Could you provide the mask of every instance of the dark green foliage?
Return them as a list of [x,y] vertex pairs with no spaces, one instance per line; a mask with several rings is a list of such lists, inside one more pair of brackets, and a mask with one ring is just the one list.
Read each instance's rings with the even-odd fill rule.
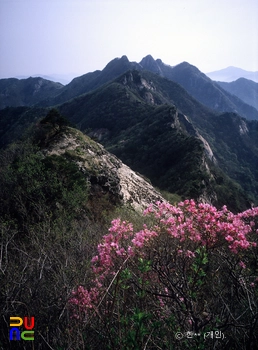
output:
[[61,115],[57,109],[53,108],[48,112],[47,116],[40,121],[40,124],[45,125],[49,124],[51,128],[60,128],[66,126],[71,126],[71,123]]
[[[27,349],[28,343],[20,342],[9,342],[9,316],[35,316],[35,341],[29,344],[37,349],[47,349],[49,342],[53,348],[67,348],[67,342],[74,343],[76,339],[70,340],[72,329],[65,307],[72,288],[82,280],[87,281],[90,271],[88,267],[95,250],[96,243],[106,231],[106,227],[110,221],[110,211],[114,210],[114,206],[105,206],[108,223],[103,218],[101,224],[90,219],[94,216],[89,205],[89,184],[86,177],[78,168],[73,158],[65,155],[52,155],[46,156],[41,148],[35,143],[33,138],[11,145],[0,154],[0,253],[0,304],[1,312],[0,349]],[[101,203],[101,196],[98,200],[100,211]],[[49,124],[48,133],[52,134]],[[51,128],[56,128],[55,121]],[[59,137],[58,132],[55,137]]]
[[[205,176],[200,169],[203,150],[201,142],[196,139],[170,127],[170,123],[174,121],[174,115],[175,111],[170,107],[157,107],[149,116],[128,131],[123,133],[124,142],[117,145],[109,149],[131,167],[150,178],[154,184],[162,189],[166,189],[172,193],[176,192],[181,195],[188,197],[196,197],[200,192],[200,185]],[[196,182],[197,188],[193,183]]]
[[220,169],[216,167],[212,164],[209,164],[211,170],[213,175],[211,182],[211,186],[214,190],[216,194],[216,199],[214,199],[214,205],[219,208],[222,208],[223,203],[227,203],[227,206],[231,211],[236,212],[244,211],[245,209],[250,207],[252,195],[248,196],[242,187],[236,182],[231,179],[223,173]]
[[66,129],[67,126],[72,126],[72,124],[65,118],[61,115],[57,109],[53,108],[53,109],[49,110],[46,116],[42,119],[40,121],[36,126],[35,130],[32,130],[32,136],[34,143],[38,143],[41,147],[43,146],[47,146],[58,134],[62,134]]
[[70,286],[75,282],[78,276],[82,277],[81,269],[87,264],[87,256],[93,254],[87,242],[95,240],[90,236],[95,233],[95,227],[88,225],[85,209],[88,196],[88,186],[85,178],[74,163],[59,156],[52,156],[44,157],[39,147],[28,141],[12,145],[1,154],[0,197],[1,265],[0,278],[1,335],[0,347],[7,348],[23,349],[24,342],[8,343],[8,328],[9,316],[22,316],[31,315],[35,317],[36,331],[34,346],[38,349],[43,349],[46,341],[65,331],[65,327],[60,326],[59,318],[65,305]]
[[31,127],[30,131],[34,130],[36,122],[46,114],[48,110],[41,108],[19,107],[16,108],[12,107],[8,107],[0,111],[0,148],[4,148],[9,144],[18,140],[22,138],[27,129]]
[[152,110],[151,106],[139,104],[140,98],[129,92],[126,88],[117,83],[113,83],[105,87],[104,87],[97,91],[75,99],[70,102],[59,107],[60,112],[68,118],[82,130],[89,130],[101,128],[108,129],[112,136],[115,136],[125,129],[136,124],[138,120],[144,118]]
[[1,178],[1,185],[0,208],[1,216],[6,216],[11,218],[17,222],[18,227],[22,230],[32,224],[42,222],[49,218],[55,219],[65,210],[67,217],[75,214],[77,209],[86,201],[88,192],[86,179],[73,162],[69,161],[62,157],[53,155],[44,158],[39,148],[28,141],[14,145],[2,153],[2,163],[6,162],[7,157],[11,157],[11,162],[2,165]]

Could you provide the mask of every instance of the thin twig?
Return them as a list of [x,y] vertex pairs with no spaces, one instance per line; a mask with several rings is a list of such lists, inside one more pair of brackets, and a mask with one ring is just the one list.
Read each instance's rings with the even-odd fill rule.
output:
[[109,290],[111,287],[117,276],[121,270],[122,268],[129,258],[129,256],[128,256],[118,270],[111,281],[110,284],[107,289],[104,295],[97,306],[98,309],[99,307],[107,294],[109,291]]
[[56,349],[53,349],[50,345],[42,335],[39,331],[38,333],[49,347],[51,350],[54,350]]
[[155,329],[153,329],[148,337],[148,338],[144,346],[143,350],[146,350],[147,346],[147,345],[154,330]]
[[[98,309],[106,296],[109,291],[109,290],[111,287],[117,276],[123,267],[125,263],[126,263],[130,256],[128,256],[118,270],[111,281],[105,293],[97,306],[98,307],[94,307],[94,310],[101,319],[100,313],[99,315]],[[93,315],[89,318],[91,319],[93,316]]]

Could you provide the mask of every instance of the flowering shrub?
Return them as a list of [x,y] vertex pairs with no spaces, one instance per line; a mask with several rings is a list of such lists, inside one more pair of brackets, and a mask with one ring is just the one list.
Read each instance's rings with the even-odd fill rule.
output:
[[[173,343],[174,348],[208,348],[209,339],[205,339],[202,335],[211,330],[221,330],[227,332],[225,340],[221,340],[220,348],[241,348],[248,343],[254,345],[257,341],[258,313],[257,300],[258,292],[257,251],[256,247],[257,235],[256,223],[258,215],[258,208],[254,208],[239,214],[233,214],[224,206],[221,211],[210,205],[201,203],[197,204],[194,200],[186,200],[176,206],[158,202],[145,210],[144,215],[149,218],[150,225],[143,225],[142,230],[135,232],[132,224],[118,219],[113,220],[108,234],[104,236],[97,248],[97,253],[92,260],[92,285],[85,288],[81,285],[73,291],[69,304],[75,318],[80,322],[85,322],[86,329],[99,329],[107,347],[113,348],[140,349],[144,348],[155,349],[158,343],[161,348],[169,348]],[[175,336],[176,332],[194,332],[195,338],[178,341]]]

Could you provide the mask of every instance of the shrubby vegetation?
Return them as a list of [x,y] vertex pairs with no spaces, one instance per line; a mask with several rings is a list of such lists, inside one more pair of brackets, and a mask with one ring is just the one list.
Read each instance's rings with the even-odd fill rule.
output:
[[97,228],[89,225],[85,211],[88,198],[88,187],[86,181],[73,163],[59,156],[44,157],[39,147],[28,141],[14,145],[1,154],[0,193],[0,221],[1,239],[0,272],[1,333],[0,347],[4,349],[11,348],[26,348],[24,342],[16,342],[8,345],[9,316],[30,315],[35,316],[36,330],[35,348],[43,349],[46,344],[43,340],[49,341],[54,345],[53,338],[59,338],[60,328],[59,318],[64,308],[71,284],[77,281],[78,276],[82,277],[81,269],[86,268],[87,260],[87,254],[92,254],[87,241],[94,241],[93,237]]
[[[134,212],[126,208],[121,208],[110,202],[107,195],[99,193],[93,198],[87,177],[78,168],[70,154],[58,155],[46,155],[45,149],[57,138],[67,131],[67,122],[55,110],[51,110],[43,120],[35,126],[30,138],[24,140],[11,145],[0,153],[0,230],[1,234],[0,245],[0,306],[1,310],[0,349],[26,349],[30,346],[36,349],[67,349],[73,341],[73,337],[70,333],[71,322],[66,307],[72,288],[79,283],[87,283],[91,257],[95,254],[96,244],[106,232],[113,216],[118,215],[136,222],[142,219]],[[35,339],[33,343],[21,341],[9,342],[9,316],[35,316]]]
[[[257,224],[258,208],[251,209],[236,215],[232,214],[225,206],[219,211],[207,204],[197,204],[192,200],[187,200],[175,206],[163,203],[157,203],[157,207],[151,206],[145,211],[145,215],[150,216],[148,225],[144,224],[140,231],[134,230],[132,223],[118,219],[113,220],[111,228],[98,245],[98,251],[92,260],[92,271],[91,284],[85,287],[81,285],[75,289],[69,302],[74,326],[82,336],[77,338],[77,347],[88,349],[206,349],[255,349],[257,344],[258,318],[257,300],[258,296]],[[210,337],[211,331],[216,332],[221,337]]]
[[41,108],[19,107],[7,107],[4,109],[0,110],[0,148],[6,148],[10,144],[19,140],[29,127],[34,124],[38,120],[47,113],[46,109]]

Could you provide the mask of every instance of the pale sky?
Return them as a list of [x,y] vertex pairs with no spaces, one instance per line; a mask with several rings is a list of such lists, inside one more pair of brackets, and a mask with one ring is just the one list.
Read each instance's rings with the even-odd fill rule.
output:
[[139,62],[144,56],[151,54],[154,59],[160,58],[163,62],[173,66],[184,61],[194,65],[205,73],[232,66],[252,71],[258,71],[258,0],[0,0],[0,78],[6,78],[15,76],[41,74],[73,74],[78,76],[98,69],[102,70],[108,62],[117,57],[127,54],[128,60]]

